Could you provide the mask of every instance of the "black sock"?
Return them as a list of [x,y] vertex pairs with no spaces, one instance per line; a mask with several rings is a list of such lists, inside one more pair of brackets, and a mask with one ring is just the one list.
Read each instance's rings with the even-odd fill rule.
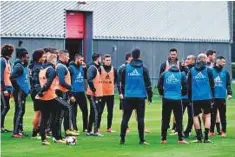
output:
[[39,129],[37,128],[33,128],[32,137],[36,137]]
[[125,138],[123,137],[121,137],[121,141],[125,142]]
[[220,133],[220,123],[216,123],[217,133]]
[[205,133],[204,131],[205,136],[204,139],[207,140],[208,140],[208,134],[210,129],[206,128],[205,129]]
[[167,129],[162,129],[161,135],[162,137],[162,141],[165,140],[166,140],[167,136]]
[[222,126],[222,130],[225,134],[226,133],[226,124]]
[[202,140],[202,130],[200,129],[196,129],[196,134],[197,140]]
[[34,128],[32,132],[32,137],[35,137],[36,135],[36,130]]

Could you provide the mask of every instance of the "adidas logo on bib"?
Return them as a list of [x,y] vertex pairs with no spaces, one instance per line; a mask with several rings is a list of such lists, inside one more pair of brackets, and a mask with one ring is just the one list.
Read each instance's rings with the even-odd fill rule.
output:
[[166,79],[166,83],[169,84],[175,84],[179,82],[179,81],[173,74],[171,75]]
[[77,76],[75,82],[83,82],[83,77],[81,73],[81,71]]
[[220,77],[218,76],[214,79],[215,85],[216,86],[222,86],[222,81]]
[[199,80],[202,79],[206,78],[206,76],[204,75],[200,72],[194,77]]
[[110,76],[108,75],[106,75],[105,79],[110,79]]
[[134,69],[131,73],[128,73],[129,76],[140,76],[140,75],[137,70],[138,69]]
[[82,78],[81,71],[78,75],[78,78]]

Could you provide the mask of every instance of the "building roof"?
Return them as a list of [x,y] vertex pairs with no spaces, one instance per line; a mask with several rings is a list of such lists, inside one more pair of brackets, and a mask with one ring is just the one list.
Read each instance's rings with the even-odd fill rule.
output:
[[154,1],[150,2],[138,1],[100,1],[95,2],[89,1],[84,5],[78,5],[78,2],[74,1],[3,1],[1,4],[1,36],[6,37],[52,38],[65,38],[65,10],[76,10],[93,11],[93,38],[96,39],[147,40],[194,41],[217,42],[228,42],[230,39],[230,28],[229,19],[228,2],[178,2],[162,2]]

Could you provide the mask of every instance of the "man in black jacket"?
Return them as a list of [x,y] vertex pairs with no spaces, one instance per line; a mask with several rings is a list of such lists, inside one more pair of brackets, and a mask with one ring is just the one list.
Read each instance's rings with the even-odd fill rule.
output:
[[143,66],[143,61],[139,59],[140,57],[140,50],[135,48],[132,52],[132,55],[133,59],[129,64],[125,66],[121,74],[121,89],[124,96],[124,102],[123,109],[124,111],[122,119],[120,138],[121,136],[120,144],[124,144],[125,142],[126,131],[130,117],[131,117],[132,111],[136,109],[137,115],[138,127],[140,144],[148,145],[149,143],[146,142],[144,136],[144,126],[145,104],[145,100],[147,97],[149,102],[152,102],[152,90],[151,83],[149,75],[147,68]]
[[[184,132],[185,139],[186,138],[188,138],[190,133],[191,133],[192,128],[193,124],[193,110],[192,105],[189,100],[187,93],[186,95],[182,97],[183,113],[184,113],[187,107],[187,111],[188,119],[187,126]],[[194,68],[195,63],[195,59],[196,59],[194,55],[188,55],[185,61],[185,66],[190,70],[193,66]],[[186,75],[187,78],[188,71],[184,71]]]
[[120,101],[120,107],[119,107],[121,111],[123,108],[123,95],[121,91],[121,84],[120,80],[121,78],[121,74],[125,66],[131,62],[133,58],[132,59],[132,54],[128,52],[125,56],[126,62],[119,67],[117,71],[118,76],[117,81],[117,85]]
[[10,77],[12,84],[14,88],[13,95],[15,101],[15,105],[14,124],[14,129],[12,137],[15,138],[20,138],[24,135],[28,136],[23,132],[23,117],[25,112],[25,108],[26,98],[30,91],[28,76],[28,69],[27,69],[29,57],[28,53],[26,49],[22,48],[20,51],[19,55],[19,59],[16,59],[15,64],[14,62],[13,70]]
[[178,59],[178,52],[176,48],[172,48],[172,50],[171,48],[169,52],[169,56],[168,58],[165,62],[161,64],[160,69],[159,77],[163,72],[164,72],[168,70],[173,65],[178,66],[176,67],[180,69],[180,71],[184,71],[185,66],[182,66],[179,60]]
[[[90,103],[90,112],[88,126],[87,136],[91,136],[92,135],[100,137],[103,137],[103,135],[99,133],[98,128],[98,123],[100,115],[100,104],[102,100],[103,95],[102,86],[102,82],[99,69],[101,62],[101,55],[96,53],[95,52],[92,56],[93,63],[90,65],[87,71],[87,76],[88,86],[87,91],[88,99]],[[94,133],[92,133],[92,126],[94,123]]]
[[[117,81],[117,85],[119,96],[120,101],[119,104],[119,109],[123,111],[123,107],[124,101],[123,95],[121,89],[121,81],[120,83],[121,78],[121,74],[125,66],[131,62],[133,58],[132,59],[132,54],[129,52],[127,52],[125,56],[126,61],[125,62],[125,63],[120,66],[117,71],[117,76],[118,74]],[[127,132],[130,132],[128,125],[127,127]]]

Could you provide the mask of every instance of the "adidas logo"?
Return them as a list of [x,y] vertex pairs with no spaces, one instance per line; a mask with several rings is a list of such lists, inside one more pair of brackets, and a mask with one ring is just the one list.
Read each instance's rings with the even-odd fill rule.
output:
[[83,77],[81,73],[81,71],[77,76],[75,82],[83,82]]
[[221,80],[219,76],[218,76],[213,80],[216,82],[221,82]]
[[79,79],[83,78],[81,72],[77,75],[77,79]]
[[200,72],[194,77],[197,79],[202,79],[207,78]]
[[106,75],[105,79],[110,79],[110,76],[108,75]]
[[140,75],[137,70],[138,69],[134,69],[131,73],[128,73],[129,76],[140,76]]
[[222,81],[220,77],[218,76],[214,79],[215,85],[216,86],[222,86]]
[[169,84],[175,84],[179,82],[179,80],[173,75],[175,74],[171,74],[166,80],[166,83]]

